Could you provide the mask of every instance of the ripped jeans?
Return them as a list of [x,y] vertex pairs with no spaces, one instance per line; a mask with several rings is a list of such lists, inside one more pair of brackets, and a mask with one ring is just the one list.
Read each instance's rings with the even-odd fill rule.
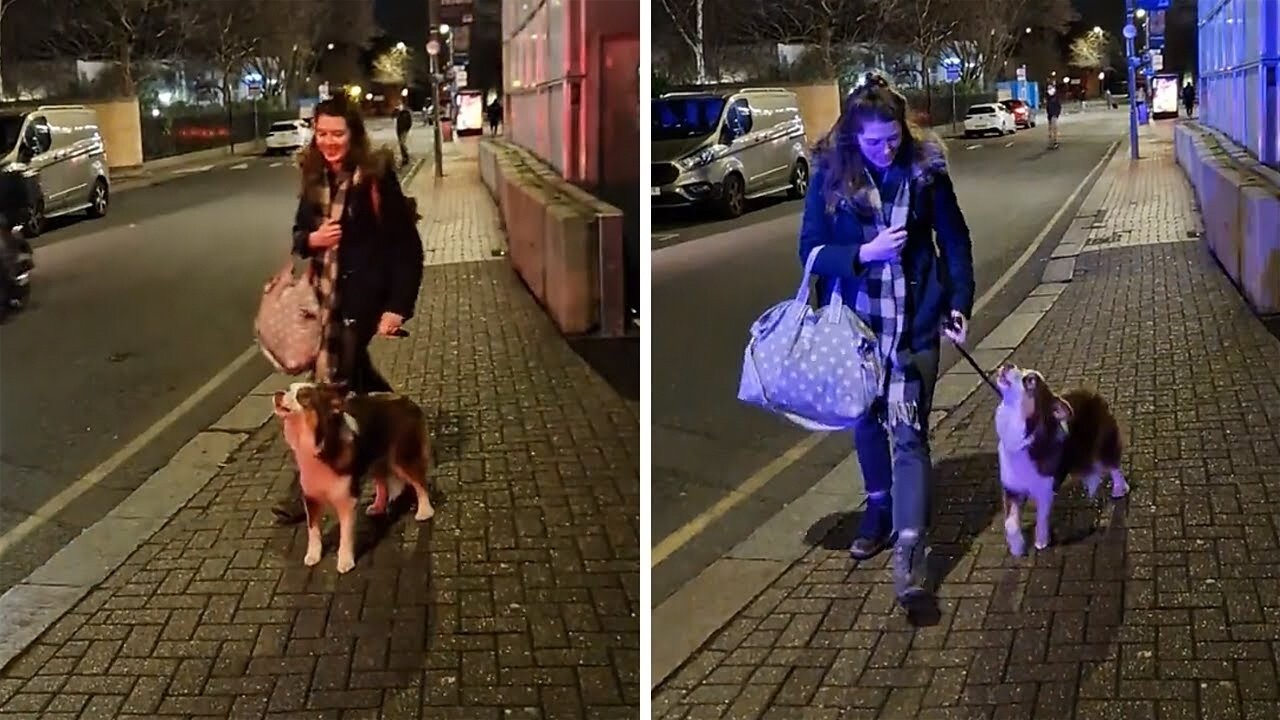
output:
[[932,408],[933,395],[937,381],[940,349],[934,348],[911,355],[922,378],[920,396],[916,399],[920,430],[901,423],[890,432],[883,424],[883,406],[875,407],[862,418],[854,429],[854,444],[863,478],[869,506],[891,503],[892,524],[896,533],[921,536],[928,527],[932,497],[928,415]]

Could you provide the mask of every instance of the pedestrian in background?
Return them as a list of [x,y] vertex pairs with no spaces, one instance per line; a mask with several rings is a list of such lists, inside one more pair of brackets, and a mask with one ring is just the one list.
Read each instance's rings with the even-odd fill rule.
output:
[[1046,111],[1048,122],[1049,146],[1052,149],[1059,147],[1059,133],[1058,124],[1062,109],[1061,101],[1058,95],[1056,87],[1050,85],[1047,90]]
[[[300,158],[302,188],[293,226],[293,254],[311,261],[319,289],[325,330],[314,374],[316,382],[343,382],[352,393],[391,391],[391,386],[373,366],[368,347],[375,335],[398,336],[404,322],[413,315],[421,282],[424,254],[416,226],[418,215],[414,201],[403,194],[395,172],[395,155],[388,150],[373,151],[359,109],[338,97],[316,105],[313,139]],[[282,524],[298,523],[306,517],[296,480],[273,510]]]
[[406,101],[401,101],[396,114],[396,131],[399,147],[402,166],[407,166],[410,159],[407,144],[408,136],[412,127],[412,115],[409,109]]
[[815,150],[813,179],[806,197],[798,249],[802,265],[816,249],[817,297],[828,298],[838,281],[841,298],[877,336],[888,380],[877,401],[854,429],[854,443],[866,490],[866,509],[849,553],[856,559],[870,559],[893,543],[892,571],[896,595],[905,608],[928,596],[926,572],[927,537],[932,490],[928,419],[938,374],[941,331],[954,342],[963,343],[974,298],[974,274],[969,231],[955,194],[942,141],[907,121],[907,100],[878,75],[868,75],[864,84],[848,96],[839,120]]
[[1196,99],[1196,91],[1194,86],[1191,82],[1187,82],[1182,89],[1181,94],[1181,98],[1184,109],[1185,116],[1189,118],[1193,116]]
[[502,121],[503,109],[500,99],[495,99],[486,109],[487,118],[491,135],[497,135],[499,127]]

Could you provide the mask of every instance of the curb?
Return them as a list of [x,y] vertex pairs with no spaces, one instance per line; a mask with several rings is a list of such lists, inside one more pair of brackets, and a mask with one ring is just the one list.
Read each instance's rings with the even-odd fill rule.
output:
[[[861,478],[856,456],[852,452],[814,485],[755,530],[752,534],[681,587],[652,612],[651,627],[663,627],[663,634],[652,634],[650,692],[656,692],[737,615],[814,548],[805,537],[824,536],[834,529],[834,518],[827,527],[813,527],[814,518],[835,517],[861,508],[864,501],[851,502],[851,478]],[[1126,143],[1114,142],[1091,172],[1092,183],[1041,273],[1041,280],[1019,305],[982,339],[972,354],[979,363],[989,367],[1004,361],[1023,341],[1071,281],[1076,256],[1082,252],[1092,223],[1116,177],[1112,170],[1124,158],[1118,151]],[[961,405],[983,382],[969,365],[961,363],[945,372],[938,381],[930,424],[934,429]],[[737,587],[740,592],[726,593],[726,587]]]
[[[264,398],[287,387],[294,378],[272,372],[217,421],[194,436],[172,457],[116,506],[0,597],[0,670],[4,670],[55,623],[127,561],[129,557],[159,531],[213,479],[226,463],[273,415]],[[423,164],[420,159],[400,180],[403,188]]]

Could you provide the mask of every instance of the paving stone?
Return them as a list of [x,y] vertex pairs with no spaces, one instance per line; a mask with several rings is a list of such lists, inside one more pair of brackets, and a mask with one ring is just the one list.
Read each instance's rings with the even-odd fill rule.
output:
[[887,554],[860,564],[818,543],[654,691],[654,717],[816,717],[945,719],[1044,718],[1275,718],[1280,690],[1276,670],[1280,617],[1276,524],[1280,503],[1275,481],[1280,463],[1280,342],[1266,331],[1200,244],[1179,241],[1168,227],[1185,227],[1190,191],[1174,163],[1166,126],[1155,125],[1136,169],[1113,162],[1106,212],[1100,223],[1152,236],[1079,254],[1074,282],[1039,287],[1033,296],[1057,298],[1039,323],[1015,343],[1010,361],[1042,371],[1056,389],[1087,383],[1106,395],[1127,436],[1124,468],[1134,490],[1124,502],[1088,501],[1077,484],[1065,487],[1053,509],[1054,544],[1025,558],[1010,558],[1003,536],[991,393],[973,393],[935,428],[931,575],[939,584],[940,622],[914,629],[893,606]]
[[254,431],[212,480],[117,570],[0,672],[0,717],[68,712],[84,718],[130,717],[485,718],[519,717],[635,718],[639,707],[639,405],[622,399],[573,352],[506,263],[487,260],[489,246],[502,243],[492,202],[475,174],[473,150],[452,156],[442,191],[424,201],[423,241],[480,262],[429,261],[416,315],[408,324],[409,338],[375,341],[374,360],[398,388],[422,404],[430,419],[434,458],[429,480],[436,517],[420,525],[409,515],[378,524],[360,516],[357,569],[338,577],[331,536],[320,566],[304,567],[305,528],[275,526],[268,507],[291,479],[292,462],[274,421]]

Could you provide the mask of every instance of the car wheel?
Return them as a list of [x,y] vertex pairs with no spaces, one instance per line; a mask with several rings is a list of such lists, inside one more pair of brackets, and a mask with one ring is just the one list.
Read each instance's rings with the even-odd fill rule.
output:
[[90,195],[88,213],[89,217],[94,218],[103,218],[107,213],[109,202],[109,189],[105,180],[99,178],[94,184],[93,188]]
[[740,217],[745,209],[745,188],[743,178],[736,173],[730,173],[725,178],[722,184],[719,206],[720,214],[729,219]]
[[32,238],[38,237],[45,229],[46,222],[44,201],[41,197],[30,211],[25,223],[23,223],[23,231],[26,236]]
[[788,193],[789,197],[796,199],[805,197],[809,186],[809,170],[807,164],[804,160],[798,160],[792,173],[790,189]]

